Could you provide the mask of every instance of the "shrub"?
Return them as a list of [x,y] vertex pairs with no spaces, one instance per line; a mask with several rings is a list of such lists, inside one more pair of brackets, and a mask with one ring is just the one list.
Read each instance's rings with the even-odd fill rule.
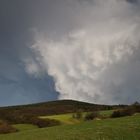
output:
[[114,118],[121,117],[134,115],[133,114],[136,112],[132,109],[126,108],[128,109],[121,110],[117,110],[112,113],[111,117]]
[[15,132],[18,130],[16,129],[7,123],[5,122],[0,122],[0,134],[3,134]]
[[99,115],[99,113],[97,112],[89,112],[91,113],[87,113],[84,118],[86,120],[92,120],[98,117]]
[[31,123],[38,126],[40,128],[45,127],[49,127],[59,125],[61,124],[60,121],[52,119],[45,119],[45,120],[37,118],[31,118],[30,123]]
[[73,114],[72,117],[76,119],[81,119],[83,117],[82,110],[79,110]]
[[136,102],[132,105],[131,104],[131,108],[136,112],[134,113],[140,113],[140,103]]
[[111,119],[112,118],[122,117],[120,110],[116,110],[118,111],[114,111],[111,115]]

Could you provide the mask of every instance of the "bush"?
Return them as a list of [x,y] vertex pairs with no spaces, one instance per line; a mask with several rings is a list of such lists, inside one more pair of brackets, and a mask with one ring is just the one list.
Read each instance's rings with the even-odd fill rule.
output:
[[81,119],[83,117],[82,110],[79,110],[71,116],[75,119]]
[[31,118],[30,123],[31,123],[38,126],[40,128],[45,127],[49,127],[59,125],[61,124],[60,121],[52,119],[45,119],[45,120],[37,118]]
[[5,122],[0,122],[0,134],[3,134],[15,132],[18,130],[16,129],[7,123]]
[[87,113],[84,118],[86,120],[92,120],[98,117],[99,115],[99,113],[97,112],[90,112],[92,113]]
[[113,118],[122,117],[126,116],[130,116],[134,114],[136,112],[132,109],[125,109],[123,110],[118,110],[113,112],[111,116]]
[[111,119],[112,118],[122,117],[121,111],[120,110],[116,110],[118,111],[114,111],[111,115]]
[[140,113],[140,103],[136,102],[134,103],[136,104],[131,105],[131,107],[135,112],[136,113]]

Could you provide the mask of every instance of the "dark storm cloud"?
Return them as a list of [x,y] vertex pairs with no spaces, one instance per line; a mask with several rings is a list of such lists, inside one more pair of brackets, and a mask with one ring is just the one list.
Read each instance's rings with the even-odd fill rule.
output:
[[126,1],[131,3],[138,4],[140,1],[138,0],[126,0]]
[[38,79],[31,76],[26,73],[23,62],[23,61],[20,60],[24,57],[29,58],[33,55],[32,54],[28,48],[28,46],[32,41],[31,32],[32,28],[36,27],[40,28],[43,24],[44,20],[44,16],[41,14],[45,12],[41,11],[43,5],[46,6],[46,1],[42,1],[39,6],[38,1],[34,0],[24,0],[26,1],[20,0],[15,0],[11,1],[7,0],[1,0],[0,3],[0,104],[1,106],[5,105],[22,104],[51,100],[53,100],[57,99],[58,94],[55,90],[54,88],[54,84],[53,80],[50,76],[46,76],[46,78],[40,78]]

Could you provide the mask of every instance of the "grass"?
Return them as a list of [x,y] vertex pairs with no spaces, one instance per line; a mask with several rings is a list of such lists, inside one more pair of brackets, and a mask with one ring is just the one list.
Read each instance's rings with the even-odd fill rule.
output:
[[48,128],[34,129],[26,131],[22,131],[17,133],[13,133],[4,135],[0,135],[0,140],[46,140],[140,140],[140,114],[135,114],[137,115],[126,117],[118,118],[114,119],[96,120],[91,121],[87,122],[82,122],[77,124],[71,125],[65,125],[52,127]]
[[106,110],[104,111],[100,111],[100,115],[107,118],[108,117],[110,117],[114,110]]
[[[41,119],[45,119],[49,118],[50,119],[54,119],[59,121],[63,124],[72,124],[79,123],[83,121],[83,119],[78,120],[73,118],[73,116],[72,118],[73,113],[69,113],[65,114],[57,115],[44,116],[40,116]],[[113,110],[109,110],[105,111],[100,111],[101,116],[106,117],[106,118],[110,116],[112,114]],[[86,112],[85,113],[84,111],[83,116],[85,116]]]
[[17,124],[13,125],[13,127],[20,131],[31,130],[33,129],[37,129],[38,127],[36,125],[28,124]]
[[42,119],[50,118],[48,119],[54,119],[59,121],[63,124],[73,124],[81,122],[81,120],[79,120],[72,118],[72,114],[74,113],[68,113],[66,114],[58,115],[44,116],[39,117]]

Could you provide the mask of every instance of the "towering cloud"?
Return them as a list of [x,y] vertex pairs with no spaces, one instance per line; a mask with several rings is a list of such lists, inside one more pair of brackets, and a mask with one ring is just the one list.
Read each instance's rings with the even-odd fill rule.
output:
[[60,92],[60,99],[68,98],[69,99],[76,99],[90,102],[111,104],[122,103],[131,103],[140,99],[140,51],[140,18],[139,1],[117,0],[101,0],[81,1],[62,2],[65,5],[63,13],[65,13],[66,18],[63,19],[61,13],[61,9],[58,10],[58,27],[61,27],[61,24],[68,28],[62,34],[59,30],[50,35],[45,32],[45,30],[35,35],[35,39],[34,43],[30,48],[35,55],[35,62],[26,61],[26,70],[31,74],[39,75],[42,71],[47,73],[54,78],[56,90]]

